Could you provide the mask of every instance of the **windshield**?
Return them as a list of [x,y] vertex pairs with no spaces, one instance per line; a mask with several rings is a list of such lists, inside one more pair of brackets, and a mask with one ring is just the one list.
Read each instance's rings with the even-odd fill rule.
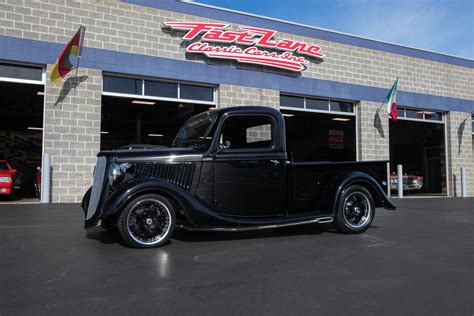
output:
[[173,147],[190,147],[202,150],[206,150],[209,146],[212,140],[212,137],[208,135],[214,122],[216,118],[214,113],[209,112],[205,112],[192,118],[185,123],[179,131],[177,135],[172,144]]
[[6,163],[4,162],[0,162],[0,171],[9,171],[9,169]]

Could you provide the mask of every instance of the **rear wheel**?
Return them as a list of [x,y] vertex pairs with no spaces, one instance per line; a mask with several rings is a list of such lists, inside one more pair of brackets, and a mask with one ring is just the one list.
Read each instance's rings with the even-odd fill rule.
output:
[[372,222],[375,214],[375,207],[373,199],[369,191],[365,187],[358,185],[353,185],[344,190],[338,200],[335,221],[335,226],[338,231],[345,233],[361,233],[368,229]]
[[168,199],[162,196],[155,194],[146,194],[138,197],[131,201],[125,208],[119,218],[117,225],[120,233],[124,240],[131,246],[137,248],[145,248],[158,247],[163,245],[168,241],[174,230],[176,219],[174,210],[172,205]]

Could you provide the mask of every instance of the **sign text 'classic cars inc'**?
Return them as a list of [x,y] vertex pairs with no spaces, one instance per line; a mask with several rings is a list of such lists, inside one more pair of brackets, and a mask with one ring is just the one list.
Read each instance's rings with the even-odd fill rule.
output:
[[[288,39],[284,39],[277,41],[273,39],[277,32],[272,30],[260,28],[239,25],[240,31],[232,31],[224,30],[229,24],[217,23],[177,22],[164,22],[165,26],[174,30],[188,31],[182,39],[188,41],[192,41],[200,36],[199,41],[193,42],[187,46],[186,51],[190,53],[198,53],[203,54],[210,58],[214,58],[235,60],[244,63],[256,64],[294,71],[301,71],[305,69],[305,65],[309,64],[309,60],[304,55],[321,60],[324,56],[320,51],[322,47],[312,44]],[[217,43],[234,44],[230,46],[220,46],[215,44]]]

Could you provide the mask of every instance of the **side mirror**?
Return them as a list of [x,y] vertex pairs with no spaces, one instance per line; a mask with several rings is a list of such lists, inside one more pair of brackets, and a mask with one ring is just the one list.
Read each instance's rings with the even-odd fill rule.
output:
[[11,169],[12,173],[17,173],[17,169],[12,169],[12,171]]
[[231,144],[230,141],[226,140],[225,142],[224,140],[224,144],[220,143],[218,145],[218,150],[217,148],[216,153],[220,153],[222,150],[230,148]]

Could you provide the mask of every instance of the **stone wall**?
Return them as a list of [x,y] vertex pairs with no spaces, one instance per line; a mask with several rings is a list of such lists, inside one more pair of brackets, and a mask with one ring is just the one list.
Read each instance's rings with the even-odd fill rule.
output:
[[467,179],[467,192],[469,197],[474,197],[474,164],[473,149],[472,121],[471,114],[462,112],[449,112],[446,116],[448,164],[449,190],[451,196],[457,197],[461,197],[461,167],[465,167],[467,171],[466,173]]
[[381,103],[377,103],[362,101],[356,106],[357,114],[358,150],[358,159],[363,161],[366,160],[389,160],[389,119],[384,107],[381,107]]
[[[80,202],[86,190],[92,183],[92,176],[93,168],[96,162],[96,155],[100,149],[101,100],[102,82],[102,73],[98,70],[81,68],[77,76],[69,76],[65,82],[57,86],[47,79],[45,87],[45,118],[43,151],[51,155],[52,169],[52,202]],[[47,66],[47,76],[49,77],[52,65]]]
[[272,106],[270,107],[279,108],[279,91],[259,88],[255,88],[231,85],[225,85],[221,84],[219,87],[218,108],[233,106],[250,105]]

